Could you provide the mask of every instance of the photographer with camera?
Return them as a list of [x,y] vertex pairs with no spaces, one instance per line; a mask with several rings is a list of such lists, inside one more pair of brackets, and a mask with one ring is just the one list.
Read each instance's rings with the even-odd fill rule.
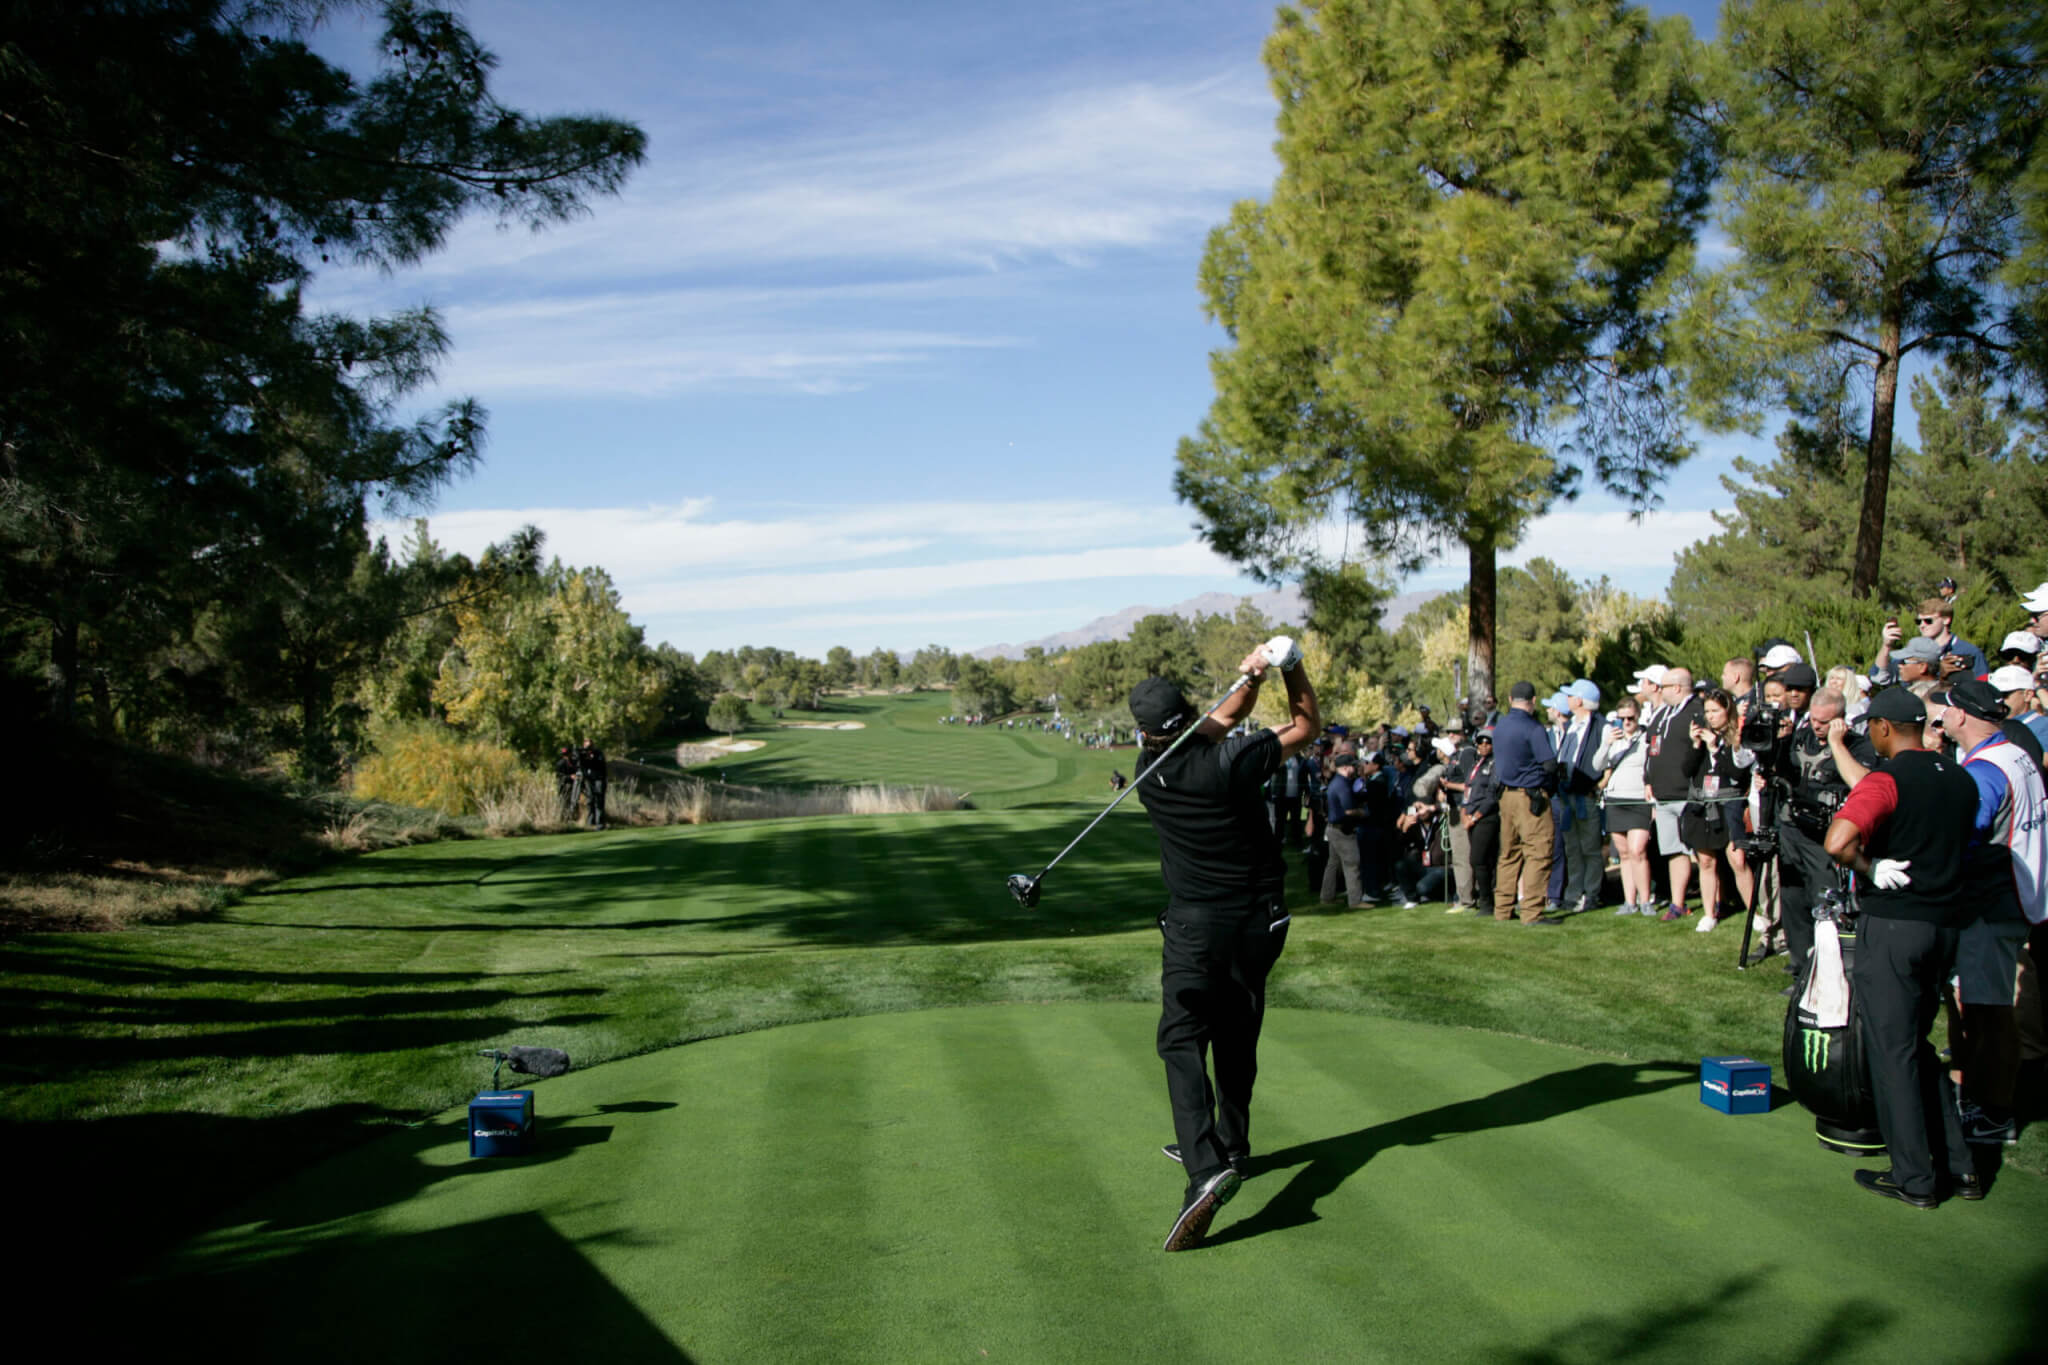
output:
[[[1835,741],[1852,768],[1845,774],[1830,740],[1830,727],[1844,716],[1844,700],[1839,692],[1824,690],[1813,695],[1801,724],[1796,711],[1788,711],[1781,721],[1781,738],[1766,760],[1768,775],[1778,784],[1777,821],[1782,922],[1795,976],[1803,971],[1814,940],[1813,906],[1817,898],[1838,884],[1835,866],[1824,845],[1829,824],[1858,777],[1879,765],[1871,740],[1844,725]],[[1814,684],[1811,668],[1801,665],[1787,673],[1787,700],[1807,701],[1795,683]]]
[[1719,877],[1721,858],[1726,856],[1744,912],[1750,911],[1754,900],[1753,878],[1739,840],[1744,831],[1747,795],[1756,763],[1756,754],[1741,745],[1737,704],[1725,690],[1714,689],[1702,698],[1702,716],[1691,726],[1690,737],[1697,752],[1694,794],[1681,814],[1681,834],[1698,853],[1703,915],[1696,932],[1710,933],[1731,907],[1724,898]]

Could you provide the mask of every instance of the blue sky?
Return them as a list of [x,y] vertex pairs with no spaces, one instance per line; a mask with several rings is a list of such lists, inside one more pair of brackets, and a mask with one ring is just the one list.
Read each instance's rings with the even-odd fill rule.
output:
[[[490,442],[482,470],[445,491],[429,515],[437,540],[468,553],[531,521],[567,563],[604,565],[649,637],[696,653],[755,642],[820,656],[828,646],[967,649],[1050,634],[1127,606],[1258,587],[1202,545],[1170,488],[1175,442],[1196,427],[1212,398],[1206,357],[1223,337],[1203,319],[1194,277],[1206,234],[1236,199],[1265,195],[1274,179],[1273,104],[1258,54],[1275,12],[1269,3],[1049,1],[1026,7],[924,3],[683,5],[628,0],[478,0],[463,11],[473,31],[502,58],[496,85],[507,102],[537,113],[602,111],[640,123],[651,152],[621,197],[597,201],[589,218],[537,234],[469,221],[427,262],[392,276],[330,271],[315,284],[314,306],[364,312],[432,302],[455,340],[435,394],[474,394],[491,410]],[[1674,548],[1708,533],[1736,440],[1711,440],[1667,488],[1667,508],[1637,524],[1599,495],[1556,510],[1507,560],[1540,555],[1647,595],[1664,590]],[[364,33],[345,20],[319,43],[344,60],[361,51]],[[1462,557],[1406,580],[1403,589],[1456,586]],[[1706,33],[1711,7],[1681,6]]]

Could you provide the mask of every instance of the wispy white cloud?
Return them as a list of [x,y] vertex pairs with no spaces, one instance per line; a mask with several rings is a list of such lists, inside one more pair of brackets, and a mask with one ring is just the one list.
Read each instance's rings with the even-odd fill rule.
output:
[[716,155],[664,157],[591,217],[536,233],[470,221],[410,279],[434,283],[460,275],[539,277],[557,284],[666,276],[717,268],[799,262],[895,262],[984,267],[1039,255],[1073,258],[1113,248],[1148,246],[1174,234],[1206,232],[1230,198],[1269,187],[1277,166],[1270,149],[1272,102],[1246,75],[1192,81],[1041,90],[1030,101],[991,108],[917,109],[903,121],[741,145],[720,141]]
[[533,396],[580,395],[658,397],[698,389],[765,388],[824,394],[857,390],[879,375],[910,372],[941,351],[1016,346],[1014,339],[950,332],[836,324],[805,314],[816,308],[844,305],[843,293],[875,298],[875,289],[789,291],[683,289],[617,292],[575,298],[555,297],[454,308],[445,315],[456,349],[442,377],[443,387],[463,392]]
[[772,389],[829,395],[909,372],[950,351],[1028,344],[1029,339],[960,325],[989,292],[991,273],[1084,267],[1105,253],[1198,239],[1235,199],[1271,183],[1271,102],[1242,76],[1039,92],[1029,103],[910,114],[901,122],[746,143],[716,142],[710,155],[663,158],[590,216],[537,233],[471,219],[458,227],[445,248],[399,276],[336,269],[316,281],[315,306],[361,313],[456,299],[445,311],[456,348],[440,379],[443,390],[486,394],[655,396],[706,389]]
[[[1186,537],[1186,513],[1175,506],[1070,500],[978,501],[899,501],[847,506],[789,506],[721,514],[711,499],[691,499],[671,504],[596,508],[554,507],[492,508],[432,513],[429,531],[444,550],[475,556],[526,525],[538,526],[547,536],[546,553],[574,566],[602,565],[625,591],[687,573],[695,583],[725,574],[768,568],[835,565],[914,555],[923,566],[1007,550],[1079,552],[1142,541],[1177,543]],[[372,528],[397,547],[410,537],[410,521],[390,521]],[[917,568],[937,590],[950,580],[951,569]]]
[[623,603],[635,614],[659,616],[685,611],[753,611],[867,602],[943,599],[962,592],[1029,585],[1127,578],[1234,579],[1237,570],[1197,540],[1172,545],[1103,547],[1065,553],[951,560],[942,564],[842,570],[829,573],[773,573],[723,576],[714,580],[656,583],[622,595]]

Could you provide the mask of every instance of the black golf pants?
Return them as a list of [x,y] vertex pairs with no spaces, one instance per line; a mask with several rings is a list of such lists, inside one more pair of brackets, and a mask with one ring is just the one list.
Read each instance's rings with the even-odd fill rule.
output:
[[[1162,1009],[1156,1047],[1164,1064],[1176,1135],[1191,1186],[1223,1170],[1231,1157],[1249,1156],[1249,1109],[1257,1072],[1256,1050],[1263,1019],[1266,979],[1284,946],[1288,926],[1285,909],[1276,901],[1223,912],[1196,912],[1170,908],[1159,920],[1162,936]],[[1213,1056],[1214,1086],[1210,1081],[1208,1061]]]
[[1958,1178],[1974,1171],[1959,1120],[1952,1083],[1928,1036],[1956,956],[1959,931],[1929,923],[1867,915],[1859,917],[1852,980],[1877,1117],[1890,1159],[1892,1179],[1908,1193],[1929,1197],[1939,1193],[1939,1171]]

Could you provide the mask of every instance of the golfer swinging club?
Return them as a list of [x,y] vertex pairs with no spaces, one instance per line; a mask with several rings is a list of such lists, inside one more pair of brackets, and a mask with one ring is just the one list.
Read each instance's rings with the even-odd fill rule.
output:
[[[1137,786],[1158,838],[1169,907],[1162,915],[1162,1010],[1156,1046],[1165,1068],[1177,1142],[1165,1152],[1183,1163],[1189,1178],[1182,1207],[1163,1248],[1175,1252],[1199,1245],[1218,1209],[1236,1193],[1249,1157],[1249,1114],[1267,976],[1284,946],[1288,921],[1281,845],[1269,819],[1262,787],[1287,758],[1307,747],[1321,730],[1317,701],[1292,639],[1278,637],[1247,655],[1240,670],[1252,680],[1199,723],[1191,740],[1159,756],[1198,715],[1177,687],[1161,678],[1149,678],[1135,687],[1129,703],[1143,743]],[[1286,686],[1290,719],[1283,728],[1227,738],[1233,727],[1252,710],[1267,669],[1278,668]],[[1205,1056],[1213,1051],[1215,1087],[1211,1089]]]

